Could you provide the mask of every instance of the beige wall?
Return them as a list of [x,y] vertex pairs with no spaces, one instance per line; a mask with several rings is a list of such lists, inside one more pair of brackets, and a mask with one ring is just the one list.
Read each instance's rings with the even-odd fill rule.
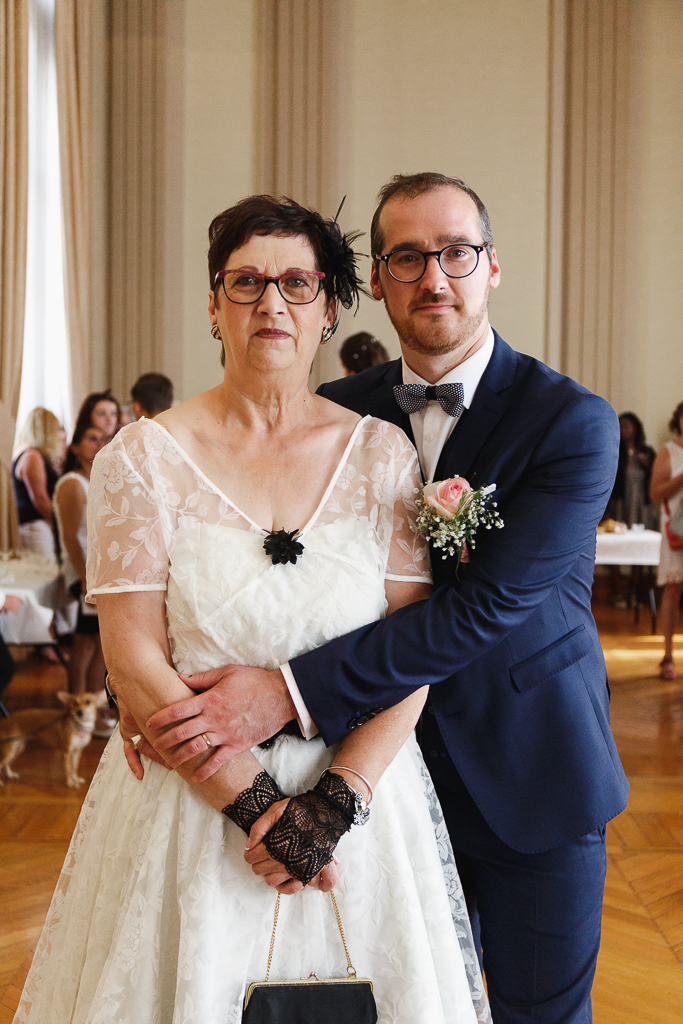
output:
[[[491,321],[513,346],[542,358],[544,354],[544,321],[548,59],[548,3],[544,0],[391,0],[353,0],[352,165],[347,223],[368,231],[378,189],[393,173],[430,169],[461,177],[474,187],[488,207],[503,272],[501,287],[491,298]],[[398,354],[398,341],[381,305],[365,299],[355,322],[344,322],[345,331],[369,329]],[[363,252],[370,252],[368,236],[360,241]]]
[[[492,295],[491,322],[514,347],[544,359],[549,354],[546,333],[546,272],[549,196],[549,86],[554,72],[550,50],[552,15],[561,25],[563,0],[351,0],[352,7],[348,112],[347,202],[341,223],[368,231],[377,189],[394,172],[433,168],[463,177],[479,191],[489,209],[503,273],[500,289]],[[167,182],[167,208],[179,225],[168,236],[169,266],[177,260],[177,284],[167,309],[166,351],[182,398],[213,385],[221,378],[216,349],[206,326],[206,230],[212,215],[255,188],[257,39],[257,0],[169,0],[175,12],[171,91],[176,91],[177,116],[168,119],[172,174]],[[661,444],[670,410],[683,396],[683,297],[680,274],[683,239],[683,61],[683,0],[634,0],[628,141],[628,258],[624,318],[625,382],[615,392],[628,396],[627,404],[644,418],[651,443]],[[336,350],[343,337],[355,330],[370,329],[397,354],[397,341],[382,306],[364,298],[357,318],[345,314],[338,336],[320,358],[314,379],[329,379],[339,373]],[[369,253],[369,236],[358,247]]]
[[683,2],[679,0],[639,0],[635,23],[629,173],[629,259],[627,298],[627,342],[631,368],[629,376],[631,407],[644,421],[649,442],[657,448],[669,437],[666,424],[674,408],[683,398],[683,168]]
[[182,229],[183,271],[182,347],[183,353],[182,386],[178,388],[179,396],[186,398],[218,383],[222,378],[218,345],[210,335],[208,317],[207,228],[216,214],[252,191],[254,140],[253,130],[254,90],[254,4],[249,0],[194,0],[183,5],[185,13],[184,150],[182,187],[183,223]]

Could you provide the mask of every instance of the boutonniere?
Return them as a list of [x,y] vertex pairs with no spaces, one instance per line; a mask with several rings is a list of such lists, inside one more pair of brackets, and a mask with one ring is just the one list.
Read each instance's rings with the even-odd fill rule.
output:
[[457,565],[469,561],[469,550],[475,547],[475,534],[481,525],[486,529],[501,528],[505,525],[497,510],[497,504],[489,498],[496,488],[495,483],[473,490],[467,480],[461,477],[455,477],[443,481],[426,484],[420,489],[416,489],[418,513],[416,524],[419,531],[430,540],[434,548],[442,549],[442,558],[457,555]]

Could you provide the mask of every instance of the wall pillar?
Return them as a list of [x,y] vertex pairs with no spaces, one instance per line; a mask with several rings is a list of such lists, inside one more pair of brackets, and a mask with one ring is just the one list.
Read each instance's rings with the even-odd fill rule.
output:
[[[548,361],[619,407],[623,404],[625,387],[625,326],[624,322],[625,238],[627,186],[626,177],[627,159],[631,4],[618,0],[556,0],[551,32],[554,43],[551,100],[555,105],[555,132],[551,128],[549,262],[548,286],[547,349]],[[562,138],[557,129],[560,117],[565,129]],[[558,81],[564,84],[564,100],[559,96]]]
[[[255,190],[277,196],[286,195],[318,210],[326,217],[333,217],[349,187],[351,20],[351,4],[346,0],[258,0],[257,44],[259,61],[258,80],[258,123]],[[339,330],[333,341],[317,355],[312,372],[312,385],[341,375],[337,354]]]

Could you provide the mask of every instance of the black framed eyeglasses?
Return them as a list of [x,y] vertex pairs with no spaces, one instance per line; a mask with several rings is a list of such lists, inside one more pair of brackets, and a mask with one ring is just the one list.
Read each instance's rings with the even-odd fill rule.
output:
[[422,252],[418,250],[402,249],[383,255],[378,255],[374,258],[384,262],[390,275],[396,280],[403,283],[412,283],[417,281],[425,274],[428,257],[436,257],[442,271],[450,278],[464,278],[476,271],[481,253],[486,249],[486,245],[478,245],[466,243],[458,243],[447,246],[440,251]]
[[220,279],[225,294],[229,301],[239,304],[251,304],[257,302],[264,294],[268,285],[274,283],[283,299],[292,304],[307,304],[313,302],[319,294],[324,284],[325,274],[320,272],[291,269],[275,277],[267,277],[254,271],[240,270],[222,270],[215,275],[214,286]]

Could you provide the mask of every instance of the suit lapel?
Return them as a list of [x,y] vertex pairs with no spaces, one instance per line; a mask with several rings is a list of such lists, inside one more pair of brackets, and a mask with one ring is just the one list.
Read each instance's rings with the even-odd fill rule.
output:
[[376,417],[393,423],[405,432],[413,444],[415,443],[409,416],[401,410],[396,401],[393,391],[393,387],[402,383],[402,364],[400,359],[389,362],[387,372],[369,395],[369,413]]
[[[516,362],[516,353],[494,332],[494,351],[475,393],[472,404],[444,446],[436,468],[434,479],[440,480],[456,474],[468,478],[475,460],[487,439],[512,402],[512,387]],[[469,480],[474,487],[480,486],[488,481]]]

